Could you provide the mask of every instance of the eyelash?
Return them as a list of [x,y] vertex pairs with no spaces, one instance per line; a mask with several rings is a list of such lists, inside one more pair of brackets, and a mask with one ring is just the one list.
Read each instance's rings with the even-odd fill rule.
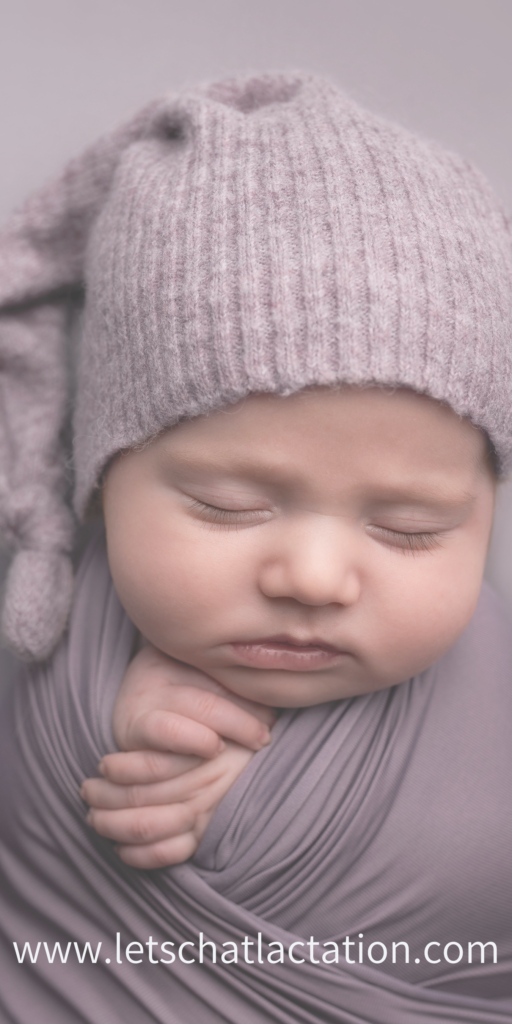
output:
[[382,527],[378,527],[374,529],[389,546],[399,549],[406,554],[414,554],[419,552],[430,551],[437,547],[440,543],[439,538],[435,533],[423,532],[405,532],[397,531]]
[[[215,506],[196,500],[192,500],[189,507],[200,519],[213,525],[223,526],[229,529],[235,529],[240,525],[254,525],[265,520],[268,516],[268,510],[259,509],[239,510],[230,510]],[[373,527],[373,529],[388,546],[398,549],[407,554],[430,551],[439,546],[439,538],[435,533],[423,532],[402,532],[383,527]]]
[[227,528],[235,528],[240,525],[255,525],[268,517],[268,510],[259,509],[239,510],[231,510],[225,509],[196,500],[192,500],[189,506],[190,510],[200,519],[213,525],[224,526]]

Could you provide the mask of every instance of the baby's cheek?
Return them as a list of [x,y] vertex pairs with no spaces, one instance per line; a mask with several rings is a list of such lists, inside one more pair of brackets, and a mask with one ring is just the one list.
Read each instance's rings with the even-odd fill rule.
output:
[[395,603],[389,602],[384,628],[380,634],[380,663],[393,676],[406,679],[426,669],[446,653],[466,628],[475,610],[480,588],[479,580],[456,572],[453,568],[441,573],[427,573],[409,588],[404,587],[402,595]]

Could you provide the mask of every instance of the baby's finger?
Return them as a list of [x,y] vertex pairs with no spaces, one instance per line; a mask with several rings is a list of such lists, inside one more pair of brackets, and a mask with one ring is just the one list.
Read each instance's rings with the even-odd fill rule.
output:
[[143,750],[108,754],[103,757],[98,768],[104,778],[113,783],[124,786],[136,784],[140,785],[160,782],[180,775],[200,765],[203,759],[192,755],[174,754],[151,750]]
[[116,851],[123,862],[133,867],[147,870],[160,868],[184,862],[194,855],[198,846],[198,840],[192,832],[187,832],[180,835],[156,843],[139,846],[122,845],[116,847]]
[[[216,781],[216,774],[220,775],[220,768],[217,773],[212,772],[210,778],[205,778],[205,772],[186,772],[176,778],[153,784],[125,786],[113,784],[106,780],[97,778],[88,779],[83,782],[80,792],[81,798],[93,808],[111,810],[144,807],[155,805],[171,804],[193,798],[199,789]],[[215,767],[213,762],[205,762],[209,766]]]
[[225,745],[218,734],[206,725],[184,714],[161,709],[154,709],[144,713],[127,725],[122,745],[127,750],[143,750],[149,748],[181,754],[193,755],[207,759],[214,757],[224,749]]
[[228,694],[227,698],[229,701],[245,711],[251,716],[256,718],[270,729],[275,724],[277,717],[276,711],[271,707],[254,702],[228,691],[222,688]]
[[191,806],[185,803],[177,803],[172,805],[152,806],[135,809],[107,810],[91,809],[87,816],[87,822],[98,833],[123,845],[155,843],[192,830],[195,824],[197,815]]
[[[190,724],[191,720],[213,731],[216,735],[224,737],[255,751],[259,750],[270,742],[270,731],[266,724],[232,701],[209,690],[186,686],[173,686],[164,691],[165,707],[178,718],[183,717]],[[174,746],[167,748],[182,752],[193,752],[205,756],[201,750]],[[163,694],[161,690],[158,697],[161,702]],[[130,745],[140,748],[141,743]],[[147,745],[152,747],[156,744],[152,742]],[[181,723],[176,723],[177,728]]]

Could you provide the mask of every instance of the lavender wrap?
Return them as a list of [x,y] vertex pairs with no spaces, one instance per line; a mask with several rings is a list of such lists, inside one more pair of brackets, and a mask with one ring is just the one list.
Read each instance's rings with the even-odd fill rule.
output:
[[[503,1024],[512,1017],[511,865],[512,861],[512,644],[509,626],[495,597],[486,589],[467,632],[441,661],[417,678],[373,695],[281,714],[271,746],[257,755],[219,807],[194,861],[171,869],[142,873],[121,865],[108,843],[89,832],[77,787],[105,751],[115,749],[109,725],[113,703],[130,654],[134,630],[118,602],[107,568],[103,538],[98,535],[83,558],[68,638],[48,664],[31,668],[12,691],[0,721],[0,786],[2,909],[0,917],[2,1022],[17,1024],[245,1024],[446,1024]],[[196,957],[199,932],[219,946],[261,933],[265,953],[262,964],[193,963],[150,964],[146,949],[142,964],[115,963],[115,932],[127,941],[193,942],[186,952]],[[270,963],[265,959],[269,941],[331,940],[357,939],[361,931],[365,942],[409,942],[411,963],[355,964]],[[103,943],[98,962],[80,964],[72,952],[66,963],[17,962],[12,942],[25,943]],[[440,953],[446,943],[496,942],[499,962],[448,964]],[[431,951],[442,963],[426,964],[423,949],[431,940],[442,944]]]

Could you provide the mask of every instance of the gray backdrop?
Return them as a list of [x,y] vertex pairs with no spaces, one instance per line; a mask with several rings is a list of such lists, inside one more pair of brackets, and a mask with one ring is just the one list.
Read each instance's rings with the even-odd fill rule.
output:
[[[488,175],[508,209],[512,212],[512,137],[510,113],[512,94],[512,0],[228,0],[0,0],[0,117],[2,148],[0,167],[0,217],[5,217],[29,192],[57,170],[65,160],[155,96],[188,82],[236,72],[301,68],[328,74],[366,105],[448,145],[475,161]],[[512,484],[504,484],[501,491],[488,569],[490,579],[512,607]],[[10,663],[4,653],[0,675],[10,674]]]

